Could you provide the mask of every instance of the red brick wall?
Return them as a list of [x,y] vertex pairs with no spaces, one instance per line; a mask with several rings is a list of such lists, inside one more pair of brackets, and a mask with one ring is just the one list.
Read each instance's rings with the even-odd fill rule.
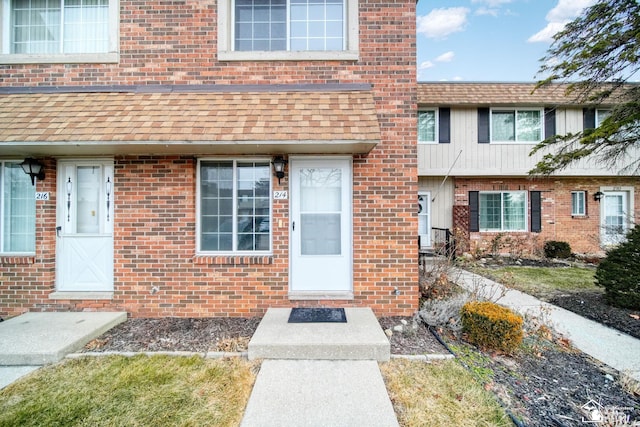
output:
[[[65,64],[0,66],[0,86],[128,85],[133,84],[231,84],[372,83],[381,130],[381,143],[370,154],[354,157],[353,181],[354,213],[354,301],[334,301],[333,305],[371,306],[378,315],[411,315],[418,307],[415,199],[417,193],[415,39],[415,0],[360,0],[360,61],[272,61],[217,62],[216,50],[216,3],[212,1],[183,1],[161,2],[121,0],[120,64]],[[288,201],[273,201],[273,256],[250,259],[231,257],[195,257],[195,158],[187,153],[182,157],[117,157],[113,189],[119,195],[115,202],[115,292],[113,301],[69,301],[48,299],[55,286],[55,159],[47,159],[47,180],[38,183],[38,191],[50,191],[52,200],[37,203],[37,246],[35,258],[0,259],[0,317],[30,310],[55,310],[111,309],[126,310],[133,316],[236,316],[261,315],[270,306],[303,305],[287,300],[288,272]],[[273,189],[288,188],[285,178],[280,188],[274,179]],[[306,305],[330,303],[310,301]],[[286,225],[277,227],[280,218]],[[401,295],[392,295],[396,287]]]
[[[539,179],[513,178],[455,178],[455,200],[457,205],[468,205],[468,191],[493,191],[497,190],[510,191],[542,191],[542,229],[541,233],[519,232],[502,233],[494,232],[469,232],[470,251],[480,253],[493,252],[492,246],[499,242],[499,253],[515,255],[542,254],[543,243],[550,240],[569,242],[574,253],[603,255],[604,251],[600,244],[600,203],[593,200],[593,195],[603,187],[634,187],[634,218],[640,218],[640,178],[634,177],[575,177],[555,178]],[[586,191],[587,216],[571,216],[571,191]]]

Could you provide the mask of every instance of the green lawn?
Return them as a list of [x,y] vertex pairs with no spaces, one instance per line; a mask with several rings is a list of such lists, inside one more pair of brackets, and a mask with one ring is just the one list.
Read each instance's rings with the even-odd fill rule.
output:
[[[140,356],[130,357],[114,356],[71,359],[41,369],[0,391],[0,426],[239,426],[254,382],[258,365],[242,359],[207,360],[200,357]],[[422,426],[482,425],[509,426],[508,418],[493,398],[471,374],[454,361],[448,361],[428,364],[420,361],[394,360],[380,365],[401,427]]]
[[497,268],[472,268],[474,272],[490,278],[507,286],[540,298],[548,297],[556,293],[588,292],[602,292],[602,289],[594,285],[594,269],[577,267],[527,267],[509,266]]
[[0,391],[0,426],[238,426],[255,379],[254,370],[249,362],[239,359],[209,360],[198,357],[141,356],[128,358],[119,356],[95,357],[66,360],[59,364],[48,366]]

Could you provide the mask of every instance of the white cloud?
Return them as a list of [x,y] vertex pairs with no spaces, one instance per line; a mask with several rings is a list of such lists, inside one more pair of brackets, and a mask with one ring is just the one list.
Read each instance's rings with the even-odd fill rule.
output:
[[429,61],[425,61],[421,63],[420,63],[418,67],[418,70],[425,70],[434,67],[434,66],[433,62]]
[[529,42],[538,42],[551,43],[553,40],[553,36],[564,28],[566,24],[578,16],[586,8],[594,4],[596,0],[558,0],[558,4],[546,14],[547,25],[541,30],[528,39]]
[[429,38],[444,38],[450,34],[462,31],[466,25],[469,9],[464,7],[456,7],[452,8],[443,8],[435,9],[425,16],[417,16],[417,32],[424,35]]
[[440,55],[436,58],[435,59],[436,62],[451,62],[453,59],[455,55],[453,51],[449,51]]
[[463,81],[464,79],[460,76],[455,76],[451,79],[454,81]]
[[489,15],[494,17],[498,17],[499,10],[495,8],[480,7],[475,11],[475,15],[482,16]]
[[493,8],[497,7],[503,4],[506,4],[511,3],[512,0],[472,0],[472,3],[477,3],[486,4],[488,7]]

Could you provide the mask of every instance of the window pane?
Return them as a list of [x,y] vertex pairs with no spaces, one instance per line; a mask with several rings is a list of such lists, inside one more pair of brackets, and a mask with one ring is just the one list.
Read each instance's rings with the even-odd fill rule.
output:
[[596,121],[595,123],[596,127],[600,126],[603,121],[609,116],[610,116],[611,112],[610,110],[596,110]]
[[525,193],[521,192],[513,192],[511,193],[503,193],[504,212],[503,217],[503,230],[513,231],[524,230],[526,229],[526,200]]
[[232,251],[233,214],[233,162],[226,162],[206,162],[201,163],[200,179],[201,215],[200,219],[201,229],[201,249],[207,251]]
[[245,251],[260,250],[268,240],[270,228],[269,211],[264,208],[269,202],[268,195],[260,196],[269,190],[270,180],[268,162],[255,163],[238,163],[237,170],[237,215],[238,251]]
[[572,192],[572,215],[580,216],[585,214],[585,191],[578,191],[576,192]]
[[13,35],[12,46],[12,53],[26,53],[30,54],[45,53],[60,53],[60,18],[60,1],[15,0],[10,2],[12,10],[12,31]]
[[518,111],[517,116],[517,141],[537,142],[542,140],[542,132],[540,111]]
[[501,230],[501,193],[482,193],[479,195],[480,213],[479,221],[481,230]]
[[423,142],[435,142],[435,115],[436,117],[435,111],[420,111],[418,114],[418,141]]
[[286,45],[286,0],[236,0],[235,5],[235,50],[240,51],[265,51],[282,50]]
[[0,182],[2,189],[0,205],[3,205],[2,230],[2,252],[35,252],[35,188],[31,183],[29,176],[24,173],[20,165],[16,163],[5,163],[4,167],[0,162],[0,169],[3,173],[0,177]]
[[492,111],[492,116],[491,130],[492,134],[491,141],[515,141],[515,113],[512,111]]

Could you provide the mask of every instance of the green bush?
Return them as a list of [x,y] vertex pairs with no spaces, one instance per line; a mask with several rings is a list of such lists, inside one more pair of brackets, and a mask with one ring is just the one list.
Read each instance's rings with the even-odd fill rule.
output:
[[605,298],[609,304],[620,307],[634,309],[640,309],[640,226],[636,226],[627,235],[627,240],[616,247],[608,251],[606,258],[601,261],[595,273],[595,280],[597,285],[605,288]]
[[544,253],[547,258],[556,258],[565,259],[571,257],[571,248],[568,242],[560,241],[547,241],[544,245]]
[[522,325],[523,323],[523,318],[507,308],[491,302],[483,302],[473,301],[465,304],[461,310],[461,318],[463,330],[468,341],[484,349],[497,350],[507,353],[512,353],[518,348],[522,341],[523,335]]

